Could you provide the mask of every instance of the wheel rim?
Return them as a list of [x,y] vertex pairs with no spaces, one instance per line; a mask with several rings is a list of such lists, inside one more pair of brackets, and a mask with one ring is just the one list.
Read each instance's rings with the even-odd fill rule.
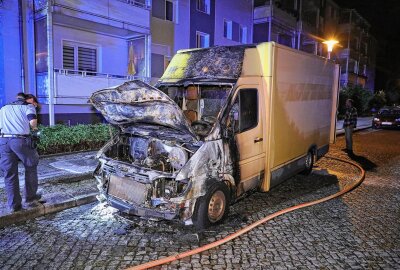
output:
[[311,153],[308,153],[307,158],[306,156],[306,160],[305,162],[306,168],[310,168],[312,165],[312,157]]
[[212,196],[209,203],[208,208],[208,216],[210,221],[212,222],[216,222],[220,220],[222,218],[225,211],[225,204],[226,200],[225,199],[225,195],[222,191],[218,190]]

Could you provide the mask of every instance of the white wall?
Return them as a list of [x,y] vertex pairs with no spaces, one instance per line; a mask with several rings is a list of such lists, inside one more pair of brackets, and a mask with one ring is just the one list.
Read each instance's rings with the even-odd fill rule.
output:
[[88,0],[84,1],[70,0],[54,0],[55,8],[54,6],[55,12],[82,19],[130,30],[149,34],[150,27],[150,12],[149,10],[119,1],[113,0]]
[[239,43],[224,37],[224,19],[233,21],[247,27],[247,43],[252,43],[252,38],[253,10],[252,1],[244,0],[216,0],[215,3],[216,12],[215,25],[215,30],[214,45],[237,45],[241,43]]
[[178,50],[184,49],[188,49],[190,45],[190,2],[189,0],[179,1],[178,4],[178,20],[175,26],[175,30],[174,49],[173,53],[175,54]]
[[127,75],[128,57],[128,45],[126,39],[112,37],[86,31],[68,28],[57,25],[56,24],[53,31],[54,35],[54,67],[57,69],[62,69],[62,47],[63,41],[75,42],[98,47],[98,72],[116,75]]
[[22,91],[21,70],[20,38],[19,29],[19,24],[18,1],[4,1],[0,9],[0,53],[0,105],[5,104],[14,100],[17,93]]

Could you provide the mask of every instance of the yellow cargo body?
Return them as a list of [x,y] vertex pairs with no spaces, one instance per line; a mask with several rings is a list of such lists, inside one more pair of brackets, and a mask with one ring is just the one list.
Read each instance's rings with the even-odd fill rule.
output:
[[[286,47],[272,42],[259,44],[254,48],[246,48],[241,77],[236,84],[238,89],[251,85],[259,89],[260,123],[262,127],[262,133],[254,134],[249,132],[236,135],[240,151],[241,180],[245,182],[255,176],[257,172],[264,172],[264,179],[261,185],[261,190],[266,191],[292,175],[301,171],[308,153],[312,152],[314,160],[325,154],[329,148],[329,143],[334,141],[335,137],[336,110],[337,104],[339,67],[333,61]],[[259,156],[258,162],[254,162],[255,154]],[[249,147],[254,154],[248,156]],[[256,140],[260,141],[252,144]]]

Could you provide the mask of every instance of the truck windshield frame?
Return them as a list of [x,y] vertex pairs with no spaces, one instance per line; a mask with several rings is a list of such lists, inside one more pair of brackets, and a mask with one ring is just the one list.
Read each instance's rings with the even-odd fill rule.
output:
[[[195,128],[196,134],[203,137],[209,134],[220,116],[221,112],[225,108],[233,87],[231,84],[222,84],[218,85],[209,83],[211,84],[201,84],[179,85],[180,86],[172,85],[167,85],[159,87],[159,89],[170,97],[182,110],[184,114],[188,119],[192,126],[199,125],[203,125],[204,129],[199,127]],[[197,132],[200,128],[201,132]]]

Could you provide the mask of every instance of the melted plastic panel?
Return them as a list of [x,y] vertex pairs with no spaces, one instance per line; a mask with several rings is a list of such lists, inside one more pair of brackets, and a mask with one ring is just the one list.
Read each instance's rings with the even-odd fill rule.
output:
[[244,54],[246,47],[244,46],[227,46],[223,47],[215,47],[204,49],[181,52],[174,56],[174,57],[159,82],[167,81],[172,79],[176,80],[189,79],[211,78],[234,79],[239,79],[242,69]]
[[108,122],[113,124],[122,125],[138,123],[156,125],[163,127],[167,127],[173,129],[178,130],[182,133],[192,137],[193,141],[197,139],[181,109],[167,95],[155,88],[143,82],[137,80],[124,83],[119,86],[98,91],[91,96],[90,100],[97,110],[101,112]]

